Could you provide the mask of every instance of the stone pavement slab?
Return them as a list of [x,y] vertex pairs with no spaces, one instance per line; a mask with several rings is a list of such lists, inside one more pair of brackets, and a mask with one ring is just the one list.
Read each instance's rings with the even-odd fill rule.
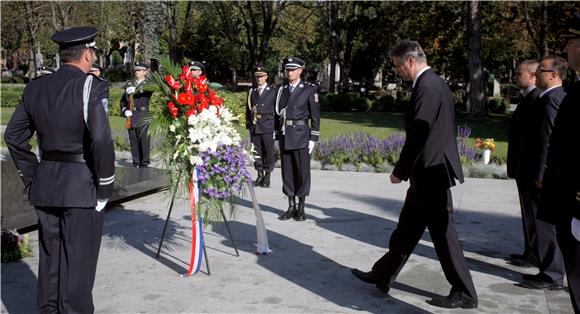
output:
[[[389,236],[395,226],[408,184],[390,185],[387,174],[350,172],[312,171],[312,194],[307,199],[305,222],[281,221],[276,218],[287,206],[287,201],[282,198],[280,172],[277,168],[272,175],[272,188],[256,188],[268,232],[271,254],[263,256],[254,255],[254,243],[256,239],[255,220],[248,191],[238,200],[230,225],[241,256],[236,256],[223,224],[210,225],[205,232],[211,276],[203,263],[202,272],[188,278],[179,277],[187,271],[190,252],[191,230],[190,213],[185,199],[177,202],[171,218],[161,256],[158,260],[155,255],[170,201],[164,194],[158,193],[125,203],[107,212],[94,292],[96,313],[260,312],[290,313],[353,312],[392,313],[573,313],[567,291],[535,291],[515,286],[523,273],[536,273],[536,269],[514,267],[504,261],[509,254],[523,251],[522,229],[515,182],[502,180],[467,179],[466,183],[453,189],[456,227],[479,295],[479,308],[475,310],[445,310],[434,307],[424,302],[434,296],[447,294],[450,288],[444,277],[427,231],[399,276],[388,298],[372,286],[359,281],[351,275],[350,268],[369,270],[375,260],[385,253]],[[35,255],[20,262],[2,264],[2,313],[35,313],[35,288],[38,259]],[[33,247],[37,252],[37,234],[33,231],[30,235]]]

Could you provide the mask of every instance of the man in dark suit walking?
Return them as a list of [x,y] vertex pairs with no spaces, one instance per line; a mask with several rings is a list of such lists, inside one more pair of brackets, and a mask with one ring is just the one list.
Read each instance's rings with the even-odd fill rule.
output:
[[128,131],[130,145],[133,163],[133,167],[147,168],[150,163],[150,147],[149,122],[145,122],[143,118],[149,115],[149,103],[153,92],[144,89],[146,84],[146,76],[148,72],[149,66],[144,63],[137,62],[134,66],[134,79],[127,83],[124,94],[121,99],[121,112],[127,119],[126,127]]
[[276,96],[276,88],[268,86],[267,81],[268,76],[265,67],[255,67],[254,72],[258,82],[258,86],[250,90],[248,94],[246,113],[246,127],[249,131],[252,143],[255,151],[254,158],[254,166],[258,174],[257,178],[254,182],[254,186],[270,187],[270,175],[274,168],[274,130],[275,125],[274,121]]
[[508,138],[507,172],[509,177],[516,180],[520,202],[524,237],[524,252],[520,254],[510,254],[510,263],[517,266],[528,267],[539,265],[539,261],[535,221],[537,210],[537,200],[538,190],[531,173],[529,161],[531,142],[530,135],[532,131],[534,107],[535,102],[541,92],[536,86],[536,70],[539,62],[535,60],[526,60],[519,64],[515,79],[516,84],[522,90],[523,98],[512,115],[509,127]]
[[[554,125],[554,121],[565,93],[562,87],[562,81],[565,77],[567,66],[566,60],[560,57],[548,56],[540,61],[536,73],[537,80],[536,85],[543,90],[537,101],[535,119],[531,124],[535,131],[530,134],[532,154],[530,156],[532,175],[536,183],[537,189],[541,189],[541,184],[546,166],[548,146]],[[535,222],[538,247],[540,273],[533,275],[524,275],[524,281],[518,285],[532,289],[547,289],[554,290],[563,288],[564,266],[561,252],[557,243],[555,226],[536,218]],[[538,199],[539,194],[532,196]]]
[[[577,145],[571,143],[570,139],[580,137],[580,77],[577,76],[574,84],[569,87],[558,111],[549,144],[546,167],[543,179],[538,218],[555,225],[558,245],[562,253],[570,295],[575,313],[580,313],[580,162],[580,150]],[[562,35],[568,39],[566,49],[568,60],[568,66],[580,74],[580,13],[575,13],[571,24]]]
[[441,263],[445,276],[452,286],[450,294],[444,297],[438,297],[428,301],[432,305],[445,308],[477,308],[477,295],[453,224],[452,213],[453,208],[450,187],[454,186],[456,179],[463,183],[463,176],[455,134],[456,127],[452,94],[448,86],[427,64],[426,56],[418,43],[414,41],[402,40],[390,52],[397,74],[407,81],[413,81],[413,90],[409,106],[405,114],[406,140],[399,159],[390,177],[392,183],[397,184],[404,180],[410,180],[410,184],[397,226],[390,238],[388,252],[376,262],[370,272],[364,272],[353,268],[352,273],[362,281],[374,284],[382,291],[387,293],[421,237],[426,227],[428,228],[438,257]]
[[[318,100],[317,86],[302,81],[301,77],[304,61],[295,57],[289,57],[284,61],[284,65],[288,79],[288,83],[280,87],[277,94],[276,107],[276,138],[279,142],[281,161],[283,185],[283,193],[288,197],[289,203],[288,210],[278,217],[283,221],[292,218],[297,221],[305,221],[305,198],[309,195],[311,179],[310,174],[310,156],[319,137],[320,123],[320,110]],[[296,195],[300,201],[296,207]]]
[[[5,131],[5,140],[17,169],[25,186],[25,196],[35,208],[38,216],[39,231],[38,309],[40,313],[90,313],[94,311],[92,293],[102,233],[104,214],[103,209],[113,191],[114,171],[114,150],[108,118],[108,83],[92,75],[87,75],[96,58],[96,48],[94,40],[97,30],[92,27],[78,27],[53,34],[52,40],[59,44],[59,56],[64,64],[56,73],[36,79],[28,83],[23,94],[22,101],[15,111]],[[38,144],[41,152],[40,162],[32,151],[29,142],[35,131],[38,135]]]

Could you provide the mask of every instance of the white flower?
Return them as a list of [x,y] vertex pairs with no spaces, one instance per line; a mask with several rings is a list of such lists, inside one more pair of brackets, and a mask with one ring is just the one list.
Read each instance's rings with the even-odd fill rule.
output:
[[189,161],[191,165],[195,165],[203,163],[202,162],[202,158],[196,155],[196,156],[191,155],[189,158]]
[[215,105],[211,105],[210,104],[209,109],[214,115],[217,115],[218,109]]
[[176,129],[175,125],[171,124],[169,127],[169,130],[174,133]]

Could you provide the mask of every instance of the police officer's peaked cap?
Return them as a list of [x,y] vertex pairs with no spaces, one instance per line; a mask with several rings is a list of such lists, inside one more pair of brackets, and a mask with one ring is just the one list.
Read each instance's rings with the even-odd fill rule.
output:
[[134,70],[145,70],[149,69],[149,67],[146,63],[140,62],[136,62],[134,65]]
[[566,29],[565,29],[560,32],[560,36],[566,38],[576,38],[580,37],[580,12],[575,12],[572,17]]
[[59,45],[59,50],[73,49],[92,48],[98,51],[98,49],[94,40],[97,34],[97,29],[93,27],[75,27],[56,33],[50,38]]
[[303,68],[305,63],[302,59],[295,57],[289,57],[284,60],[284,65],[285,69],[292,69]]
[[91,70],[96,70],[103,71],[103,69],[101,65],[97,63],[93,63],[91,67]]
[[254,68],[254,74],[257,76],[262,76],[267,75],[267,69],[261,66],[257,66],[255,67]]
[[198,61],[191,61],[190,64],[190,69],[195,70],[204,70],[204,64]]

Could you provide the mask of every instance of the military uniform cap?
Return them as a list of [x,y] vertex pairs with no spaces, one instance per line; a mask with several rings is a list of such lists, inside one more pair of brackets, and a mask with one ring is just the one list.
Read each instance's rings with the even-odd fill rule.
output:
[[566,29],[565,29],[560,32],[560,36],[566,38],[579,38],[580,36],[580,12],[575,12],[572,17]]
[[198,61],[191,61],[190,64],[190,68],[193,70],[204,70],[204,64]]
[[262,76],[267,75],[267,71],[266,68],[260,66],[256,66],[255,68],[254,66],[254,74],[257,76]]
[[91,70],[96,70],[103,71],[103,69],[101,65],[97,63],[93,63],[91,67]]
[[94,40],[97,34],[97,29],[93,27],[75,27],[56,33],[50,38],[59,45],[59,50],[74,49],[92,48],[98,51],[98,49]]
[[145,70],[149,69],[149,67],[146,63],[140,62],[136,62],[134,65],[134,70]]
[[285,69],[292,69],[303,68],[305,63],[302,59],[295,57],[289,57],[284,60],[284,65]]

